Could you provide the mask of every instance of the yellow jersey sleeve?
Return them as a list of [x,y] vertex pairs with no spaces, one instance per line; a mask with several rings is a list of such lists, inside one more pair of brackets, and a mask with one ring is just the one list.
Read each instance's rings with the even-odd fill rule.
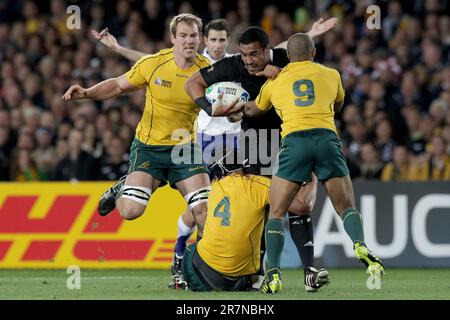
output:
[[272,106],[271,100],[272,92],[274,84],[274,81],[268,79],[265,83],[261,88],[259,93],[255,101],[256,106],[263,111],[268,111]]
[[[148,81],[147,76],[148,76],[144,70],[154,70],[147,64],[151,63],[150,64],[156,59],[147,59],[150,55],[146,55],[139,59],[133,66],[125,75],[126,79],[134,86],[136,87],[140,87],[144,86],[147,82]],[[144,65],[145,63],[145,67],[144,69]]]
[[338,90],[336,98],[336,100],[334,101],[338,102],[343,101],[345,96],[345,91],[344,91],[341,77],[338,71],[336,71],[338,78]]

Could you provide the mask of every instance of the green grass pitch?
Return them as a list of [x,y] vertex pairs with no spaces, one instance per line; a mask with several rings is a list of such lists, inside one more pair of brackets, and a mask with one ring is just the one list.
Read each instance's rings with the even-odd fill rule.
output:
[[286,300],[312,300],[361,299],[365,300],[380,299],[394,300],[398,299],[443,300],[450,300],[450,269],[388,269],[386,274],[381,281],[381,289],[369,290],[366,285],[367,275],[363,269],[329,269],[332,283],[316,293],[305,293],[303,283],[303,272],[299,270],[283,270],[283,293],[268,296],[258,292],[224,292],[198,293],[186,291],[174,291],[167,288],[170,278],[170,272],[166,270],[85,270],[81,269],[81,289],[69,290],[66,285],[68,275],[65,270],[57,270],[0,270],[0,300],[15,299],[85,299],[122,299],[129,300],[133,299],[170,300],[242,300],[246,299],[255,300],[281,299]]

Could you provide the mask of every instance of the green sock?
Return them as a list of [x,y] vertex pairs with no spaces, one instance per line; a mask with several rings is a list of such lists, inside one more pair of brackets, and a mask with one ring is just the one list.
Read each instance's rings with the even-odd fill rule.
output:
[[281,269],[280,268],[281,253],[283,248],[284,242],[284,230],[282,220],[277,218],[269,219],[266,225],[265,238],[266,236],[266,250],[268,265],[268,270],[275,268]]
[[354,242],[358,241],[360,242],[364,242],[364,236],[362,220],[361,215],[356,209],[352,208],[347,208],[344,212],[342,216],[343,225],[346,232],[350,238]]

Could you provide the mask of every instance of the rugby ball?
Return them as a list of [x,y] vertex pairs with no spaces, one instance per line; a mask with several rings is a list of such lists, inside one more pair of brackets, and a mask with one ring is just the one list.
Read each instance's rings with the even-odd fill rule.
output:
[[219,82],[212,85],[205,90],[205,95],[207,100],[212,104],[216,102],[219,95],[223,93],[222,103],[224,106],[228,106],[234,101],[235,101],[238,97],[239,101],[246,102],[249,100],[250,96],[248,92],[238,84],[234,82]]

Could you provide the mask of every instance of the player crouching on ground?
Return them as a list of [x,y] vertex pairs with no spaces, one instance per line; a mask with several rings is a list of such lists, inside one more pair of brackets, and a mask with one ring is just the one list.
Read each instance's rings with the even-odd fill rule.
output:
[[194,291],[211,291],[215,290],[230,291],[244,291],[252,289],[252,276],[256,276],[260,268],[260,253],[261,237],[263,232],[265,213],[268,206],[270,179],[254,175],[243,175],[242,165],[232,165],[224,164],[221,160],[216,162],[212,169],[214,179],[212,183],[212,189],[208,201],[208,209],[203,238],[196,243],[188,246],[182,262],[182,271],[189,288]]
[[[213,176],[212,189],[208,201],[208,209],[203,238],[196,243],[188,246],[182,262],[182,272],[188,288],[194,291],[238,291],[259,290],[263,277],[259,276],[261,263],[260,249],[266,213],[269,203],[269,194],[270,178],[254,175],[243,175],[242,165],[228,165],[219,160],[213,166]],[[328,274],[325,270],[324,277],[316,277],[315,281],[328,280]]]

